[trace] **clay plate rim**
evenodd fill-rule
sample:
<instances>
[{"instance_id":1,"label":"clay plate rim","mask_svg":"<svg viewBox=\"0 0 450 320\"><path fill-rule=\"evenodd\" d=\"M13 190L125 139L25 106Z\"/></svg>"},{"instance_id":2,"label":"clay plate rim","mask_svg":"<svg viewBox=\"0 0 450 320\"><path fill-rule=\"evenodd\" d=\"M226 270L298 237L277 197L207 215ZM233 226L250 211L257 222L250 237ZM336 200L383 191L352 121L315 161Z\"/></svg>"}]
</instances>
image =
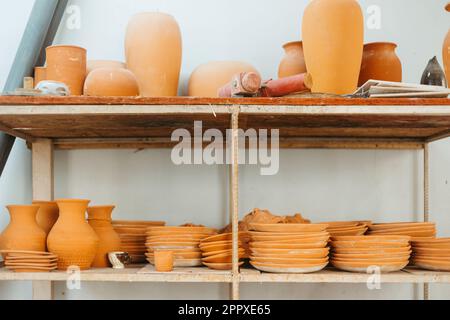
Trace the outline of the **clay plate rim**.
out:
<instances>
[{"instance_id":1,"label":"clay plate rim","mask_svg":"<svg viewBox=\"0 0 450 320\"><path fill-rule=\"evenodd\" d=\"M218 270L231 270L232 268L232 263L211 263L203 262L203 266L204 265L211 269ZM243 260L242 262L239 262L238 265L240 267L244 264Z\"/></svg>"},{"instance_id":2,"label":"clay plate rim","mask_svg":"<svg viewBox=\"0 0 450 320\"><path fill-rule=\"evenodd\" d=\"M249 223L249 229L254 231L267 232L318 232L325 231L328 225L324 224L299 224L301 223L293 224L273 224L253 223Z\"/></svg>"}]
</instances>

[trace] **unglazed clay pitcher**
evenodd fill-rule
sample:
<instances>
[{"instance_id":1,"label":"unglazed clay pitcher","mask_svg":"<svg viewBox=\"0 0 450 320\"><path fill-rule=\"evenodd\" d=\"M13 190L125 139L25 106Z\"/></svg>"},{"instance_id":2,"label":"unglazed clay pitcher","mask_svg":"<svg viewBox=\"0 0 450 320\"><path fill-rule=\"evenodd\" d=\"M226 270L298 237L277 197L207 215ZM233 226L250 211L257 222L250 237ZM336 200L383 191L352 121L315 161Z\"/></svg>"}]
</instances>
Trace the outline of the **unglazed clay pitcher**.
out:
<instances>
[{"instance_id":1,"label":"unglazed clay pitcher","mask_svg":"<svg viewBox=\"0 0 450 320\"><path fill-rule=\"evenodd\" d=\"M37 251L45 251L46 247L45 240L46 242L46 234L39 226L36 221L36 215L39 209L39 205L12 205L7 206L10 216L10 223L2 233L0 236L0 250L14 250Z\"/></svg>"},{"instance_id":2,"label":"unglazed clay pitcher","mask_svg":"<svg viewBox=\"0 0 450 320\"><path fill-rule=\"evenodd\" d=\"M356 0L312 0L304 12L302 32L303 36L303 48L307 70L311 77L312 87L311 92L316 93L343 94L352 94L357 88L362 59L364 34L364 20L361 8Z\"/></svg>"},{"instance_id":3,"label":"unglazed clay pitcher","mask_svg":"<svg viewBox=\"0 0 450 320\"><path fill-rule=\"evenodd\" d=\"M364 47L363 57L359 79L358 86L361 86L369 80L379 80L395 82L402 82L402 64L395 52L397 45L394 43L384 42L368 43Z\"/></svg>"},{"instance_id":4,"label":"unglazed clay pitcher","mask_svg":"<svg viewBox=\"0 0 450 320\"><path fill-rule=\"evenodd\" d=\"M279 66L278 75L279 78L283 78L299 74L306 73L306 66L304 58L303 49L303 42L299 41L291 42L287 43L282 47L285 51L285 55L281 62Z\"/></svg>"},{"instance_id":5,"label":"unglazed clay pitcher","mask_svg":"<svg viewBox=\"0 0 450 320\"><path fill-rule=\"evenodd\" d=\"M177 94L180 73L182 54L182 42L180 29L175 19L168 14L152 12L136 14L130 21L127 28L125 44L125 51L127 68L134 73L138 81L140 89L140 94L147 97L158 96L176 96Z\"/></svg>"},{"instance_id":6,"label":"unglazed clay pitcher","mask_svg":"<svg viewBox=\"0 0 450 320\"><path fill-rule=\"evenodd\" d=\"M450 30L449 28L443 47L443 56L444 66L446 77L447 83L449 86L450 82ZM450 13L450 1L446 6L446 10Z\"/></svg>"},{"instance_id":7,"label":"unglazed clay pitcher","mask_svg":"<svg viewBox=\"0 0 450 320\"><path fill-rule=\"evenodd\" d=\"M59 216L59 210L56 202L50 201L33 201L32 204L40 206L36 216L36 220L38 225L48 234L57 220Z\"/></svg>"},{"instance_id":8,"label":"unglazed clay pitcher","mask_svg":"<svg viewBox=\"0 0 450 320\"><path fill-rule=\"evenodd\" d=\"M92 267L106 268L111 266L107 253L120 251L121 247L121 240L119 236L113 228L111 223L112 221L111 217L114 206L94 206L87 209L88 215L88 222L94 230L99 238L99 245L93 262Z\"/></svg>"},{"instance_id":9,"label":"unglazed clay pitcher","mask_svg":"<svg viewBox=\"0 0 450 320\"><path fill-rule=\"evenodd\" d=\"M48 250L52 253L58 255L58 270L65 270L69 267L73 266L85 270L90 268L95 257L97 251L99 239L95 232L86 220L85 215L89 200L84 200L68 199L66 200L57 200L60 215L56 223L48 235L47 242Z\"/></svg>"},{"instance_id":10,"label":"unglazed clay pitcher","mask_svg":"<svg viewBox=\"0 0 450 320\"><path fill-rule=\"evenodd\" d=\"M86 51L83 47L59 45L57 46L51 46L46 49L47 61L47 69L46 80L56 81L65 83L69 88L72 95L82 95L83 91L83 87L86 75Z\"/></svg>"},{"instance_id":11,"label":"unglazed clay pitcher","mask_svg":"<svg viewBox=\"0 0 450 320\"><path fill-rule=\"evenodd\" d=\"M84 87L84 95L89 96L139 96L139 88L137 80L133 73L131 71L121 68L98 68L89 73L86 79Z\"/></svg>"}]
</instances>

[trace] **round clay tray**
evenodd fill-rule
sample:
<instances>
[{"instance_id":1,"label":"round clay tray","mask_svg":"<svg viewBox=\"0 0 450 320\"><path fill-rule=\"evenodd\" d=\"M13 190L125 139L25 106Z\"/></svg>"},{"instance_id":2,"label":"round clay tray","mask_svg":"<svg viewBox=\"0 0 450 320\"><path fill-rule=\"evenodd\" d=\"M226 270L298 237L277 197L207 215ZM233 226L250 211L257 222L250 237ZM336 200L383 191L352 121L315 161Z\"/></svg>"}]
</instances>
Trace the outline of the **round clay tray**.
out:
<instances>
[{"instance_id":1,"label":"round clay tray","mask_svg":"<svg viewBox=\"0 0 450 320\"><path fill-rule=\"evenodd\" d=\"M281 258L277 256L267 257L254 256L250 256L250 260L255 262L266 263L290 264L300 264L304 263L311 264L320 264L327 263L329 259L328 260L328 256L323 258L298 258L300 259L292 258Z\"/></svg>"},{"instance_id":2,"label":"round clay tray","mask_svg":"<svg viewBox=\"0 0 450 320\"><path fill-rule=\"evenodd\" d=\"M206 252L202 252L203 257L208 257L217 255L222 254L230 254L232 253L232 249L228 249L226 250L212 251ZM240 253L238 254L243 254L245 253L245 249L241 248L239 248L238 252Z\"/></svg>"},{"instance_id":3,"label":"round clay tray","mask_svg":"<svg viewBox=\"0 0 450 320\"><path fill-rule=\"evenodd\" d=\"M309 249L285 249L257 248L254 248L250 249L252 254L254 255L260 256L271 255L278 255L282 256L293 255L291 256L300 255L309 255L312 257L324 257L328 255L330 250L329 248Z\"/></svg>"},{"instance_id":4,"label":"round clay tray","mask_svg":"<svg viewBox=\"0 0 450 320\"><path fill-rule=\"evenodd\" d=\"M343 263L331 260L331 264L336 268L342 270L352 272L367 273L369 267L375 266L374 264L362 263L346 263L348 262ZM401 270L406 267L409 263L409 261L405 262L387 263L375 265L379 267L381 272L393 272Z\"/></svg>"},{"instance_id":5,"label":"round clay tray","mask_svg":"<svg viewBox=\"0 0 450 320\"><path fill-rule=\"evenodd\" d=\"M446 243L413 243L413 249L419 248L422 249L437 249L450 250L450 244Z\"/></svg>"},{"instance_id":6,"label":"round clay tray","mask_svg":"<svg viewBox=\"0 0 450 320\"><path fill-rule=\"evenodd\" d=\"M404 259L409 259L410 255L411 255L411 251L409 251L404 253L398 254L391 253L389 254L345 254L333 253L332 256L335 259L344 259L348 260L355 259L397 259L403 260Z\"/></svg>"},{"instance_id":7,"label":"round clay tray","mask_svg":"<svg viewBox=\"0 0 450 320\"><path fill-rule=\"evenodd\" d=\"M322 224L327 224L328 226L327 230L328 229L330 228L351 227L355 227L361 224L357 221L333 221L331 222L319 222Z\"/></svg>"},{"instance_id":8,"label":"round clay tray","mask_svg":"<svg viewBox=\"0 0 450 320\"><path fill-rule=\"evenodd\" d=\"M226 254L221 254L202 258L202 262L211 263L231 263L232 261L232 254L230 253L224 253ZM239 254L239 259L243 258L244 253Z\"/></svg>"},{"instance_id":9,"label":"round clay tray","mask_svg":"<svg viewBox=\"0 0 450 320\"><path fill-rule=\"evenodd\" d=\"M207 238L202 239L201 243L204 244L221 241L231 241L232 239L232 233L222 233L224 234L219 234L207 237ZM238 235L240 241L244 240L242 239L249 236L248 232L239 232Z\"/></svg>"},{"instance_id":10,"label":"round clay tray","mask_svg":"<svg viewBox=\"0 0 450 320\"><path fill-rule=\"evenodd\" d=\"M160 250L164 250L168 249L172 251L175 250L182 249L189 250L198 249L198 246L196 245L171 244L172 245L164 244L160 244L156 245L148 246L147 249L149 251Z\"/></svg>"},{"instance_id":11,"label":"round clay tray","mask_svg":"<svg viewBox=\"0 0 450 320\"><path fill-rule=\"evenodd\" d=\"M11 253L6 255L6 259L14 260L29 259L50 260L57 259L57 256L55 255L43 255L19 254L18 254Z\"/></svg>"},{"instance_id":12,"label":"round clay tray","mask_svg":"<svg viewBox=\"0 0 450 320\"><path fill-rule=\"evenodd\" d=\"M395 222L393 223L379 223L371 224L370 227L371 230L379 230L392 228L413 227L431 226L435 226L435 222Z\"/></svg>"},{"instance_id":13,"label":"round clay tray","mask_svg":"<svg viewBox=\"0 0 450 320\"><path fill-rule=\"evenodd\" d=\"M339 241L346 242L344 241L353 242L355 241L360 242L394 242L407 243L411 240L409 236L384 235L382 236L350 236L332 237L331 241Z\"/></svg>"},{"instance_id":14,"label":"round clay tray","mask_svg":"<svg viewBox=\"0 0 450 320\"><path fill-rule=\"evenodd\" d=\"M160 241L156 242L147 242L146 241L145 246L150 247L159 247L163 246L178 247L198 247L198 244L200 244L196 241Z\"/></svg>"},{"instance_id":15,"label":"round clay tray","mask_svg":"<svg viewBox=\"0 0 450 320\"><path fill-rule=\"evenodd\" d=\"M344 254L405 254L409 252L410 252L411 248L410 246L405 246L405 247L383 248L333 248L333 253Z\"/></svg>"},{"instance_id":16,"label":"round clay tray","mask_svg":"<svg viewBox=\"0 0 450 320\"><path fill-rule=\"evenodd\" d=\"M437 262L448 263L450 264L450 257L442 257L426 255L416 255L418 254L414 255L413 259L420 260L424 260Z\"/></svg>"},{"instance_id":17,"label":"round clay tray","mask_svg":"<svg viewBox=\"0 0 450 320\"><path fill-rule=\"evenodd\" d=\"M328 264L328 262L323 264L315 265L302 264L296 265L291 265L271 263L260 263L251 261L252 266L259 270L264 272L275 273L310 273L319 271L325 268Z\"/></svg>"},{"instance_id":18,"label":"round clay tray","mask_svg":"<svg viewBox=\"0 0 450 320\"><path fill-rule=\"evenodd\" d=\"M255 242L259 242L259 241L263 242L267 241L274 242L285 242L289 241L296 242L303 242L301 243L310 242L314 242L327 241L329 240L329 236L314 237L308 238L299 237L291 236L282 236L278 237L274 236L255 236L251 235L251 241Z\"/></svg>"},{"instance_id":19,"label":"round clay tray","mask_svg":"<svg viewBox=\"0 0 450 320\"><path fill-rule=\"evenodd\" d=\"M154 232L173 232L190 233L194 233L207 234L212 235L217 233L217 230L215 229L204 227L191 227L171 226L162 226L158 227L149 227L147 228L147 232L148 234L152 234Z\"/></svg>"},{"instance_id":20,"label":"round clay tray","mask_svg":"<svg viewBox=\"0 0 450 320\"><path fill-rule=\"evenodd\" d=\"M391 228L385 229L375 229L369 228L370 232L377 233L395 232L406 231L419 231L432 230L436 230L436 226L432 225L428 226L406 227Z\"/></svg>"},{"instance_id":21,"label":"round clay tray","mask_svg":"<svg viewBox=\"0 0 450 320\"><path fill-rule=\"evenodd\" d=\"M39 267L50 268L58 266L56 262L51 263L39 262L35 263L29 262L30 263L16 262L12 262L6 261L5 264L5 266L12 267Z\"/></svg>"},{"instance_id":22,"label":"round clay tray","mask_svg":"<svg viewBox=\"0 0 450 320\"><path fill-rule=\"evenodd\" d=\"M325 248L329 242L325 241L321 241L323 242L300 243L291 243L269 242L251 242L249 246L251 248L263 248L284 249L308 249Z\"/></svg>"},{"instance_id":23,"label":"round clay tray","mask_svg":"<svg viewBox=\"0 0 450 320\"><path fill-rule=\"evenodd\" d=\"M232 268L232 263L204 263L206 262L202 263L209 268L211 269L218 270L231 270ZM243 262L239 262L238 266L241 266L245 263Z\"/></svg>"},{"instance_id":24,"label":"round clay tray","mask_svg":"<svg viewBox=\"0 0 450 320\"><path fill-rule=\"evenodd\" d=\"M412 237L433 237L436 235L436 231L407 231L403 232L398 232L386 233L382 233L384 235L404 235ZM373 236L381 235L381 233L374 233L369 232L368 235Z\"/></svg>"},{"instance_id":25,"label":"round clay tray","mask_svg":"<svg viewBox=\"0 0 450 320\"><path fill-rule=\"evenodd\" d=\"M19 255L23 256L27 255L31 255L36 256L34 255L43 256L49 257L47 256L52 256L56 257L57 256L49 252L32 251L20 250L0 250L0 253L10 255Z\"/></svg>"},{"instance_id":26,"label":"round clay tray","mask_svg":"<svg viewBox=\"0 0 450 320\"><path fill-rule=\"evenodd\" d=\"M361 236L365 234L367 230L367 228L365 228L365 229L357 231L353 231L335 232L331 232L330 230L330 235L331 237L342 236Z\"/></svg>"},{"instance_id":27,"label":"round clay tray","mask_svg":"<svg viewBox=\"0 0 450 320\"><path fill-rule=\"evenodd\" d=\"M211 251L215 251L231 249L232 247L232 241L216 241L218 242L206 243L200 243L199 247L201 250L206 252ZM239 241L238 244L239 245L241 246L242 244L243 243Z\"/></svg>"},{"instance_id":28,"label":"round clay tray","mask_svg":"<svg viewBox=\"0 0 450 320\"><path fill-rule=\"evenodd\" d=\"M409 247L409 243L403 242L369 242L349 241L331 241L330 244L333 248L360 248L358 249L367 248L376 248L380 249L391 248L404 248Z\"/></svg>"},{"instance_id":29,"label":"round clay tray","mask_svg":"<svg viewBox=\"0 0 450 320\"><path fill-rule=\"evenodd\" d=\"M409 257L405 258L389 258L369 259L346 259L331 257L330 260L341 263L358 263L372 265L382 265L388 263L409 263Z\"/></svg>"},{"instance_id":30,"label":"round clay tray","mask_svg":"<svg viewBox=\"0 0 450 320\"><path fill-rule=\"evenodd\" d=\"M15 272L28 273L45 272L49 272L57 269L56 265L55 267L50 268L40 267L5 267Z\"/></svg>"},{"instance_id":31,"label":"round clay tray","mask_svg":"<svg viewBox=\"0 0 450 320\"><path fill-rule=\"evenodd\" d=\"M450 238L435 238L431 239L414 239L411 241L413 245L413 246L418 245L438 244L448 244L450 247Z\"/></svg>"},{"instance_id":32,"label":"round clay tray","mask_svg":"<svg viewBox=\"0 0 450 320\"><path fill-rule=\"evenodd\" d=\"M429 248L421 248L415 247L413 251L415 254L419 254L439 257L450 257L450 249Z\"/></svg>"},{"instance_id":33,"label":"round clay tray","mask_svg":"<svg viewBox=\"0 0 450 320\"><path fill-rule=\"evenodd\" d=\"M412 264L423 269L435 271L446 271L450 272L450 263L446 262L443 263L439 262L426 260L414 259Z\"/></svg>"},{"instance_id":34,"label":"round clay tray","mask_svg":"<svg viewBox=\"0 0 450 320\"><path fill-rule=\"evenodd\" d=\"M266 232L254 231L250 231L247 233L251 236L249 237L256 236L273 236L277 237L288 236L294 236L300 238L309 238L318 237L329 236L329 234L327 231L317 232Z\"/></svg>"},{"instance_id":35,"label":"round clay tray","mask_svg":"<svg viewBox=\"0 0 450 320\"><path fill-rule=\"evenodd\" d=\"M251 230L263 232L320 232L325 231L328 225L324 224L271 224L249 223L249 229Z\"/></svg>"},{"instance_id":36,"label":"round clay tray","mask_svg":"<svg viewBox=\"0 0 450 320\"><path fill-rule=\"evenodd\" d=\"M341 226L331 227L331 226L327 228L328 233L329 232L336 231L349 231L361 229L366 228L368 228L368 226L364 224L360 224L362 225L350 226Z\"/></svg>"},{"instance_id":37,"label":"round clay tray","mask_svg":"<svg viewBox=\"0 0 450 320\"><path fill-rule=\"evenodd\" d=\"M176 233L178 234L165 235L151 236L147 236L147 241L151 241L168 240L180 240L178 239L185 240L189 240L198 241L203 240L205 236L201 234L182 234Z\"/></svg>"},{"instance_id":38,"label":"round clay tray","mask_svg":"<svg viewBox=\"0 0 450 320\"><path fill-rule=\"evenodd\" d=\"M38 263L47 264L56 263L58 259L57 258L45 259L26 258L15 258L7 257L5 261L5 263L26 263L24 264L31 263Z\"/></svg>"}]
</instances>

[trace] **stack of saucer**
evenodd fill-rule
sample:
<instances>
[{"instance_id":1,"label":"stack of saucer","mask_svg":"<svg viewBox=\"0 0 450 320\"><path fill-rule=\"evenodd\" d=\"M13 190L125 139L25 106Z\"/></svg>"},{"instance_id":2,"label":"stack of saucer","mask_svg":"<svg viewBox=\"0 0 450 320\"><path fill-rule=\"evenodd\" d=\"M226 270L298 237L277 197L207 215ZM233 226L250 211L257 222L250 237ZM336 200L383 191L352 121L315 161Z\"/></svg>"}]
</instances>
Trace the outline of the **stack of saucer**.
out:
<instances>
[{"instance_id":1,"label":"stack of saucer","mask_svg":"<svg viewBox=\"0 0 450 320\"><path fill-rule=\"evenodd\" d=\"M29 251L13 250L4 250L0 252L4 255L5 263L5 267L16 272L49 272L57 269L57 263L58 259L56 255L46 252Z\"/></svg>"},{"instance_id":2,"label":"stack of saucer","mask_svg":"<svg viewBox=\"0 0 450 320\"><path fill-rule=\"evenodd\" d=\"M436 237L436 228L435 223L429 222L401 222L399 223L385 223L373 224L369 225L369 235L400 235L409 236L413 239L434 238Z\"/></svg>"},{"instance_id":3,"label":"stack of saucer","mask_svg":"<svg viewBox=\"0 0 450 320\"><path fill-rule=\"evenodd\" d=\"M450 238L437 238L435 239L426 239L420 240L416 239L411 242L412 243L413 257L412 261L414 265L423 269L435 271L450 271Z\"/></svg>"},{"instance_id":4,"label":"stack of saucer","mask_svg":"<svg viewBox=\"0 0 450 320\"><path fill-rule=\"evenodd\" d=\"M225 233L216 235L206 238L201 241L199 246L202 253L202 260L203 264L209 268L219 270L232 270L232 233ZM244 247L244 239L248 236L248 232L239 232L239 241L238 243L239 247L238 251L239 255L239 259L245 258L246 251ZM239 265L240 267L244 262L240 260Z\"/></svg>"},{"instance_id":5,"label":"stack of saucer","mask_svg":"<svg viewBox=\"0 0 450 320\"><path fill-rule=\"evenodd\" d=\"M338 221L336 222L324 222L324 224L328 224L330 226L326 229L330 234L331 237L342 236L357 236L364 235L368 229L368 225L372 223L369 221Z\"/></svg>"}]
</instances>

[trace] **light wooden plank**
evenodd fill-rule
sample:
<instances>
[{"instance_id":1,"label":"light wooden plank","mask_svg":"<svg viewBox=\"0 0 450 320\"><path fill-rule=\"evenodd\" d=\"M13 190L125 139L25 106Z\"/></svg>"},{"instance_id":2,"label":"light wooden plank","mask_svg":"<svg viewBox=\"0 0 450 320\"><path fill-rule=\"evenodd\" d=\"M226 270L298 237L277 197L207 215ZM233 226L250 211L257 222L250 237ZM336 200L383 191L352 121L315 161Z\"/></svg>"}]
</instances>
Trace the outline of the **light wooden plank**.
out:
<instances>
[{"instance_id":1,"label":"light wooden plank","mask_svg":"<svg viewBox=\"0 0 450 320\"><path fill-rule=\"evenodd\" d=\"M52 300L53 298L53 285L51 281L43 280L35 280L33 281L32 282L32 299L35 300Z\"/></svg>"},{"instance_id":2,"label":"light wooden plank","mask_svg":"<svg viewBox=\"0 0 450 320\"><path fill-rule=\"evenodd\" d=\"M33 196L33 200L52 200L54 192L53 165L53 145L51 139L39 139L32 143L32 174Z\"/></svg>"}]
</instances>

